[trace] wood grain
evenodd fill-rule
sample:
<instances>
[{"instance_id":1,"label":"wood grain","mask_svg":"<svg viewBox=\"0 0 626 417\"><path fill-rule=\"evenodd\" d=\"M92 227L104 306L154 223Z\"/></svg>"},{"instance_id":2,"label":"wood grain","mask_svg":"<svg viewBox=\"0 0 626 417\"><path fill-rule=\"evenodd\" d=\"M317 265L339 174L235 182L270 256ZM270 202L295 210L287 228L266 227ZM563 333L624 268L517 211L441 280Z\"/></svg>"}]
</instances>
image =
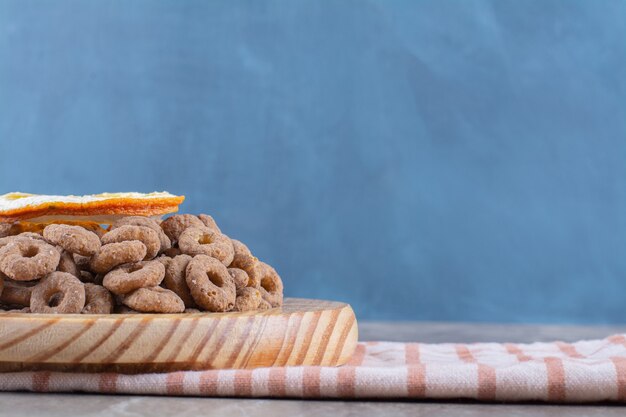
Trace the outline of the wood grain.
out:
<instances>
[{"instance_id":1,"label":"wood grain","mask_svg":"<svg viewBox=\"0 0 626 417\"><path fill-rule=\"evenodd\" d=\"M358 336L357 324L352 308L347 304L329 301L287 298L283 307L259 312L234 313L159 314L75 315L60 315L5 313L0 315L0 371L39 370L136 372L157 372L177 370L232 369L246 369L258 367L307 365L336 366L346 363L354 351Z\"/></svg>"}]
</instances>

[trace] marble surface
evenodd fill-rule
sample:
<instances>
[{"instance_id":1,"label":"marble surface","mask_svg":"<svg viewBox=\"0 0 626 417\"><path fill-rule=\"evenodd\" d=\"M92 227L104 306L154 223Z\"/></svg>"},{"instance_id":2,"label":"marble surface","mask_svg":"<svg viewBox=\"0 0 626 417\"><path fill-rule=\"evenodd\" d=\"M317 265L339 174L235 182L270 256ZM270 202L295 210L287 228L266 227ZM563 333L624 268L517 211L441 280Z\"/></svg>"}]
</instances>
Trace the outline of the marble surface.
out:
<instances>
[{"instance_id":1,"label":"marble surface","mask_svg":"<svg viewBox=\"0 0 626 417\"><path fill-rule=\"evenodd\" d=\"M75 414L86 417L109 416L135 417L165 415L175 415L179 417L206 416L304 416L308 417L333 415L334 417L351 416L516 416L625 416L626 411L623 407L605 404L576 406L562 406L538 404L484 404L469 402L447 402L307 401L287 400L194 398L109 395L10 393L0 393L0 416L31 417L64 417ZM522 342L556 340L572 341L583 338L597 338L620 332L626 332L626 326L563 326L466 324L459 323L365 322L360 324L360 340L420 341L425 342L456 342L503 341Z\"/></svg>"},{"instance_id":2,"label":"marble surface","mask_svg":"<svg viewBox=\"0 0 626 417\"><path fill-rule=\"evenodd\" d=\"M0 416L29 417L37 416L54 417L66 417L70 415L79 415L83 417L105 417L114 416L133 417L171 415L178 417L215 416L224 416L235 417L242 416L301 417L394 416L452 416L456 417L475 416L505 416L509 417L524 416L624 416L626 412L624 408L617 406L576 406L532 405L504 405L461 403L372 402L315 401L238 399L174 398L138 396L119 396L36 394L0 394Z\"/></svg>"}]
</instances>

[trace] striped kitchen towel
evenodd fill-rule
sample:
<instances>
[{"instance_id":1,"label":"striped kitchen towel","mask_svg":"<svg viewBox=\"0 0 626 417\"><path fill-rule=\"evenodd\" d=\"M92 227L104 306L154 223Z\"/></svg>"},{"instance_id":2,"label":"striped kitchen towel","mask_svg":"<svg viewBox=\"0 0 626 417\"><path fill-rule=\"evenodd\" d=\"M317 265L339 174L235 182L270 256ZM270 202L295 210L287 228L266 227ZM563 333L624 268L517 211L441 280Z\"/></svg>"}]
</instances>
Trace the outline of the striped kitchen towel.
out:
<instances>
[{"instance_id":1,"label":"striped kitchen towel","mask_svg":"<svg viewBox=\"0 0 626 417\"><path fill-rule=\"evenodd\" d=\"M558 403L574 403L604 401L626 402L626 335L615 335L602 340L582 341L571 344L561 342L522 344L481 343L475 344L439 344L372 342L359 343L356 352L348 364L338 368L313 366L262 368L247 370L215 370L129 375L105 373L18 372L0 374L0 391L72 392L237 397L381 399L474 399L482 401L542 401Z\"/></svg>"}]
</instances>

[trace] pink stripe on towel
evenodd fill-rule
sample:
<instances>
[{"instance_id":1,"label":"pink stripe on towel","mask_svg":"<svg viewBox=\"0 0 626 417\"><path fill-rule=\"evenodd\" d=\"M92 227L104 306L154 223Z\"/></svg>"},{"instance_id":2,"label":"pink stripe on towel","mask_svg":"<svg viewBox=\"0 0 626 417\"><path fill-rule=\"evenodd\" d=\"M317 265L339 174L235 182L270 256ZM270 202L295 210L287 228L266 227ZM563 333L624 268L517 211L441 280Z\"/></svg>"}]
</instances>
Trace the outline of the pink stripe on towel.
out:
<instances>
[{"instance_id":1,"label":"pink stripe on towel","mask_svg":"<svg viewBox=\"0 0 626 417\"><path fill-rule=\"evenodd\" d=\"M495 343L461 344L440 344L373 342L359 343L353 357L346 365L336 368L303 366L262 368L247 370L218 370L129 375L109 373L91 373L31 372L0 373L0 391L81 392L132 394L256 397L324 398L455 399L463 398L484 401L544 401L556 403L574 403L600 401L626 402L626 335L615 335L605 339L568 343L499 344Z\"/></svg>"}]
</instances>

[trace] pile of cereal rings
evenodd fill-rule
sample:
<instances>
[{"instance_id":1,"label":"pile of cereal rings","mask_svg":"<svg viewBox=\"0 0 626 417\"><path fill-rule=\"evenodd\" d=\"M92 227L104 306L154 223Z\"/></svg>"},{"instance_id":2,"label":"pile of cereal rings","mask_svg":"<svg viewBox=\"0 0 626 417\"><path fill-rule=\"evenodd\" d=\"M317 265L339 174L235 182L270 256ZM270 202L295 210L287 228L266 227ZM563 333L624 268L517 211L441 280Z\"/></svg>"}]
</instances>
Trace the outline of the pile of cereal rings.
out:
<instances>
[{"instance_id":1,"label":"pile of cereal rings","mask_svg":"<svg viewBox=\"0 0 626 417\"><path fill-rule=\"evenodd\" d=\"M133 216L120 218L106 229L69 224L48 224L36 230L25 231L16 224L0 223L0 311L32 313L96 314L125 313L191 313L203 311L216 312L264 310L281 306L283 301L283 282L273 267L255 258L246 245L223 234L211 216L203 214L199 215L181 214L171 216L160 222L149 217Z\"/></svg>"}]
</instances>

